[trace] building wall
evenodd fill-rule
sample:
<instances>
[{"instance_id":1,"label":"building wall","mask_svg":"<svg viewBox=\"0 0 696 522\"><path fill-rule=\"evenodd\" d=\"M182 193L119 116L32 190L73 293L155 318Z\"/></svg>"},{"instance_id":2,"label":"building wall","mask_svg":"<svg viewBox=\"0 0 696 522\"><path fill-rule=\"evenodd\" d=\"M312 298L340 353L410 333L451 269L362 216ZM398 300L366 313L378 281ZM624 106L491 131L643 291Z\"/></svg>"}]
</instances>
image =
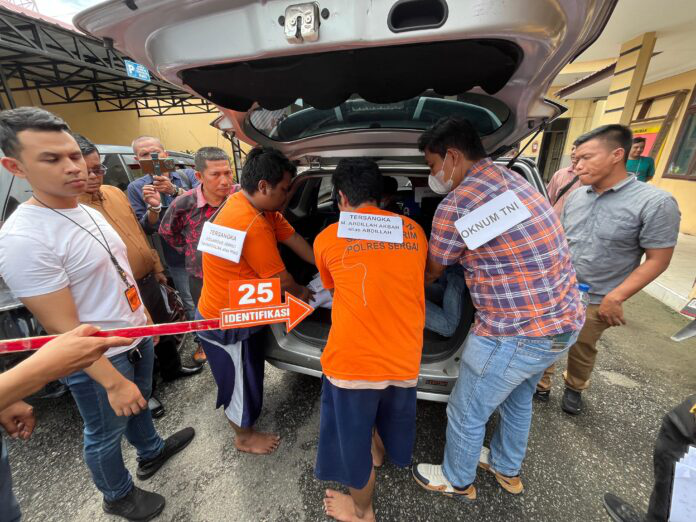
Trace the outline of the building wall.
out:
<instances>
[{"instance_id":1,"label":"building wall","mask_svg":"<svg viewBox=\"0 0 696 522\"><path fill-rule=\"evenodd\" d=\"M663 179L663 175L667 168L676 139L681 126L691 92L696 84L696 69L645 85L641 89L639 99L660 95L683 89L691 91L681 108L664 144L664 148L656 166L656 177L650 182L658 187L670 192L678 201L682 214L681 232L696 235L696 179L690 180ZM588 100L556 100L568 107L568 111L563 117L571 117L562 166L568 165L570 149L573 141L583 133L599 126L607 100ZM669 103L669 100L657 101L652 111L664 114L666 108L659 104ZM540 149L541 135L538 139Z\"/></svg>"},{"instance_id":2,"label":"building wall","mask_svg":"<svg viewBox=\"0 0 696 522\"><path fill-rule=\"evenodd\" d=\"M676 121L672 126L665 142L663 151L656 166L656 174L651 183L658 187L668 191L677 199L682 214L681 233L696 235L696 179L690 180L665 179L662 177L667 168L676 139L682 123L689 99L696 83L696 69L643 86L641 90L640 98L655 96L683 89L689 90L686 100L680 109Z\"/></svg>"},{"instance_id":3,"label":"building wall","mask_svg":"<svg viewBox=\"0 0 696 522\"><path fill-rule=\"evenodd\" d=\"M141 135L152 135L160 138L167 149L171 150L195 152L201 146L217 146L223 148L228 154L232 154L231 145L210 123L215 119L216 114L199 114L147 117L139 118L136 111L98 112L93 102L56 105L44 107L64 119L72 129L98 144L121 145L130 145L133 139ZM42 106L37 95L32 91L14 92L14 98L17 106Z\"/></svg>"},{"instance_id":4,"label":"building wall","mask_svg":"<svg viewBox=\"0 0 696 522\"><path fill-rule=\"evenodd\" d=\"M547 98L557 102L567 107L568 110L559 118L569 118L570 120L561 163L561 168L570 165L570 151L572 146L572 142L580 135L592 129L604 111L605 100L579 99L564 100L557 98L552 94L561 87L552 87L547 94ZM533 140L533 141L525 151L523 155L533 157L536 161L541 150L541 145L543 137L543 132ZM536 151L533 151L534 143L537 143ZM522 145L526 144L529 139L522 141Z\"/></svg>"}]
</instances>

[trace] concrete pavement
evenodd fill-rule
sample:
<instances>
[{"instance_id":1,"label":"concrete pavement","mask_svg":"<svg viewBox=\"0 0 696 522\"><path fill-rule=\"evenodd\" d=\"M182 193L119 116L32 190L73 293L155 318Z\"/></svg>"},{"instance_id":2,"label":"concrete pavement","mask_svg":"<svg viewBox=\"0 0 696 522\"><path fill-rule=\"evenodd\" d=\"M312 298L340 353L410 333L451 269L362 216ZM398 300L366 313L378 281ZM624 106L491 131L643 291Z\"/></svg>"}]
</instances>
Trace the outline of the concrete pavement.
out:
<instances>
[{"instance_id":1,"label":"concrete pavement","mask_svg":"<svg viewBox=\"0 0 696 522\"><path fill-rule=\"evenodd\" d=\"M687 301L688 296L693 287L696 276L696 236L680 234L670 265L667 270L645 288L647 293L673 309L679 311L683 308Z\"/></svg>"},{"instance_id":2,"label":"concrete pavement","mask_svg":"<svg viewBox=\"0 0 696 522\"><path fill-rule=\"evenodd\" d=\"M451 520L511 521L608 521L601 503L604 491L612 491L645 508L652 483L652 448L662 415L696 388L696 338L681 344L671 342L668 337L687 323L686 319L642 292L626 304L628 326L609 330L601 342L600 357L591 388L585 395L587 406L583 416L570 417L560 411L561 375L556 376L550 403L536 405L527 458L521 474L527 488L523 496L513 497L502 491L491 476L480 472L476 482L480 498L472 505L424 491L412 479L409 471L387 465L378 472L376 510L379 521L434 521ZM209 373L163 386L161 395L168 414L155 423L164 436L187 424L196 427L197 435L190 447L165 466L155 477L139 486L165 494L168 504L159 521L323 521L322 495L326 485L315 480L312 473L318 435L320 380L285 372L267 366L265 408L259 427L279 431L283 438L280 449L270 457L255 457L234 451L231 434L222 413L214 410L215 385ZM102 514L99 498L81 458L81 421L70 397L37 403L38 427L31 442L9 442L16 491L28 521L63 521L93 522L115 519ZM419 402L415 461L440 462L445 440L446 413L443 404ZM136 463L133 450L124 443L127 466L134 471Z\"/></svg>"}]
</instances>

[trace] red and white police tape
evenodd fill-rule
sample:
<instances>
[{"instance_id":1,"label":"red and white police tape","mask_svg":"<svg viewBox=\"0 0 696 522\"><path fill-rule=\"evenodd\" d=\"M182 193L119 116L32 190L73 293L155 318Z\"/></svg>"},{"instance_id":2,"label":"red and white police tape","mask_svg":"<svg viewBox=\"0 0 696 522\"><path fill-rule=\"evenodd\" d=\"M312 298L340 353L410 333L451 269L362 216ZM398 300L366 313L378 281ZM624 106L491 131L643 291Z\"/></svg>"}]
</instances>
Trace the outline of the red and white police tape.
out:
<instances>
[{"instance_id":1,"label":"red and white police tape","mask_svg":"<svg viewBox=\"0 0 696 522\"><path fill-rule=\"evenodd\" d=\"M129 338L134 338L182 334L191 332L218 329L240 328L278 323L285 323L287 333L315 310L310 305L286 292L286 301L280 305L269 304L261 307L249 308L222 309L220 319L212 319L180 322L105 330L101 330L92 335L100 337L119 336ZM12 353L36 350L58 336L54 335L43 336L5 340L0 340L0 354L14 352Z\"/></svg>"},{"instance_id":2,"label":"red and white police tape","mask_svg":"<svg viewBox=\"0 0 696 522\"><path fill-rule=\"evenodd\" d=\"M240 328L278 323L285 323L288 333L315 310L311 305L285 292L285 302L281 302L281 287L279 278L274 279L230 281L230 297L231 308L221 310L221 318L189 321L97 331L93 336L104 337L117 336L136 339L143 337L172 335L216 329ZM4 340L0 340L0 354L37 350L56 337L56 335Z\"/></svg>"},{"instance_id":3,"label":"red and white police tape","mask_svg":"<svg viewBox=\"0 0 696 522\"><path fill-rule=\"evenodd\" d=\"M117 336L131 338L182 334L191 332L208 330L220 328L220 319L210 319L206 320L189 321L123 328L108 330L100 330L92 336L103 337ZM37 350L58 336L56 335L47 335L28 338L22 338L6 340L0 340L0 354L7 353L13 353Z\"/></svg>"}]
</instances>

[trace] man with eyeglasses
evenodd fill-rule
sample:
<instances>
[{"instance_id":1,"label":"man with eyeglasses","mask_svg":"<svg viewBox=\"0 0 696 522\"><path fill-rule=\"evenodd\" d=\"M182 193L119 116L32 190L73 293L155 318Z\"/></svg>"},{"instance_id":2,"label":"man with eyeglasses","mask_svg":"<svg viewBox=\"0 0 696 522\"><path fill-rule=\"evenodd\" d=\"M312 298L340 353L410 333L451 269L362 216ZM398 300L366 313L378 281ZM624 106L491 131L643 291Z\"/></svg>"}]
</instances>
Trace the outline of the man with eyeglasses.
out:
<instances>
[{"instance_id":1,"label":"man with eyeglasses","mask_svg":"<svg viewBox=\"0 0 696 522\"><path fill-rule=\"evenodd\" d=\"M87 165L88 175L85 193L80 196L79 202L100 212L122 239L126 246L128 259L142 299L154 323L168 322L169 316L163 296L160 289L160 283L168 283L158 255L148 241L124 193L116 187L103 184L106 167L102 165L99 153L95 145L83 136L74 134ZM163 337L155 347L160 374L165 381L196 374L202 370L202 366L190 367L183 367L174 337ZM164 408L154 394L148 402L154 418L164 415Z\"/></svg>"},{"instance_id":2,"label":"man with eyeglasses","mask_svg":"<svg viewBox=\"0 0 696 522\"><path fill-rule=\"evenodd\" d=\"M184 169L158 175L147 174L134 180L128 185L127 194L129 202L146 234L151 235L157 233L163 216L176 197L195 187L199 184L192 169ZM185 266L185 256L163 241L162 248L165 261L170 274L186 308L189 319L193 318L195 308L189 285L188 273ZM160 160L167 158L168 154L162 143L158 138L151 136L141 136L132 141L132 146L135 157L140 162L152 159L152 155L156 153ZM154 197L159 198L159 204L153 206L146 201Z\"/></svg>"}]
</instances>

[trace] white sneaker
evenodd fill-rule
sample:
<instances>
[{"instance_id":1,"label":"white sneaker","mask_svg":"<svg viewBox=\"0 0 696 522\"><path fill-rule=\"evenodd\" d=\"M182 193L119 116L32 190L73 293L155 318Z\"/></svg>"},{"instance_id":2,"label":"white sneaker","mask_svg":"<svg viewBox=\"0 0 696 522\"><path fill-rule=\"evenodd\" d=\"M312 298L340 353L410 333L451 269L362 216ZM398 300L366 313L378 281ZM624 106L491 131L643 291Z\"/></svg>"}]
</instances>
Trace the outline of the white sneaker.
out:
<instances>
[{"instance_id":1,"label":"white sneaker","mask_svg":"<svg viewBox=\"0 0 696 522\"><path fill-rule=\"evenodd\" d=\"M412 469L413 476L417 483L424 488L430 491L438 492L448 496L456 497L468 501L474 501L476 498L476 490L473 484L462 490L455 488L447 479L443 474L441 465L425 464L417 464Z\"/></svg>"},{"instance_id":2,"label":"white sneaker","mask_svg":"<svg viewBox=\"0 0 696 522\"><path fill-rule=\"evenodd\" d=\"M490 466L489 460L490 450L490 449L484 446L483 446L480 453L479 462L480 465L484 465L481 467Z\"/></svg>"}]
</instances>

